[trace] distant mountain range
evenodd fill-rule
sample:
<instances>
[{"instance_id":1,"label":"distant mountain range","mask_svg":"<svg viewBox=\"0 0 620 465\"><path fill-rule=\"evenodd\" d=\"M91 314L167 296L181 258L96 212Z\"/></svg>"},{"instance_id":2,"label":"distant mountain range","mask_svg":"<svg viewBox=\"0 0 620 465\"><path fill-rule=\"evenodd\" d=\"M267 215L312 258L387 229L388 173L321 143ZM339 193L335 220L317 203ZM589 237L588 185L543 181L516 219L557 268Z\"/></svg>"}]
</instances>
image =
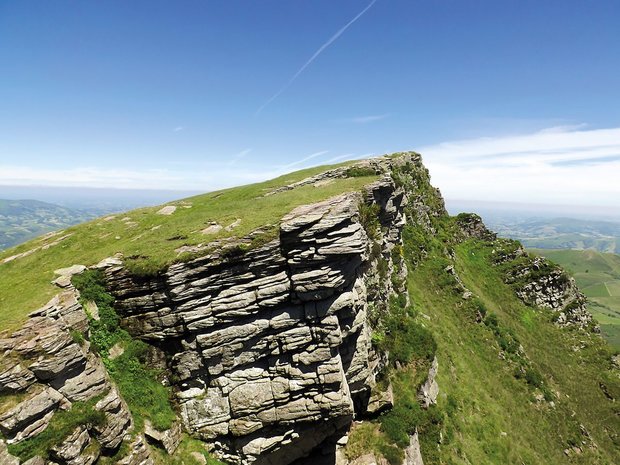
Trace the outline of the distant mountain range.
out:
<instances>
[{"instance_id":1,"label":"distant mountain range","mask_svg":"<svg viewBox=\"0 0 620 465\"><path fill-rule=\"evenodd\" d=\"M527 248L558 249L595 250L606 253L620 253L620 210L615 208L572 206L531 205L481 201L465 201L453 200L446 203L452 215L464 211L474 211L481 215L487 226L500 236L520 240Z\"/></svg>"},{"instance_id":2,"label":"distant mountain range","mask_svg":"<svg viewBox=\"0 0 620 465\"><path fill-rule=\"evenodd\" d=\"M94 218L101 213L97 210L83 210L68 208L36 200L6 200L0 199L0 250L13 246L44 233L63 228Z\"/></svg>"}]
</instances>

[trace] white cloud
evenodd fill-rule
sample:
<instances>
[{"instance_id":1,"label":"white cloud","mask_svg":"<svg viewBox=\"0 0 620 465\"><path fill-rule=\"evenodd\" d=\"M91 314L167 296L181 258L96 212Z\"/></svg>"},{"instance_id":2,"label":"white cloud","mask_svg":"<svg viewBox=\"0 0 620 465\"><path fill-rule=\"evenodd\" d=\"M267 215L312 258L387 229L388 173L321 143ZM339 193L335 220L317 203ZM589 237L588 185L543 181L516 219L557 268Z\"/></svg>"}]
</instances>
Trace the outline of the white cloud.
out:
<instances>
[{"instance_id":1,"label":"white cloud","mask_svg":"<svg viewBox=\"0 0 620 465\"><path fill-rule=\"evenodd\" d=\"M447 142L418 149L431 173L434 184L441 189L445 197L453 198L538 203L555 203L583 205L620 206L620 128L580 130L580 126L550 128L533 133L514 136L482 138Z\"/></svg>"},{"instance_id":2,"label":"white cloud","mask_svg":"<svg viewBox=\"0 0 620 465\"><path fill-rule=\"evenodd\" d=\"M389 114L380 114L378 115L374 115L360 116L349 118L339 120L340 122L347 123L366 124L365 123L373 122L385 119L389 117Z\"/></svg>"},{"instance_id":3,"label":"white cloud","mask_svg":"<svg viewBox=\"0 0 620 465\"><path fill-rule=\"evenodd\" d=\"M21 166L0 165L0 184L7 185L37 185L75 187L93 187L139 189L171 189L208 191L226 187L260 181L274 177L279 173L275 169L255 170L242 170L231 168L214 167L189 171L177 171L160 169L154 170L129 170L109 169L90 167L37 169Z\"/></svg>"},{"instance_id":4,"label":"white cloud","mask_svg":"<svg viewBox=\"0 0 620 465\"><path fill-rule=\"evenodd\" d=\"M251 148L247 148L232 156L228 164L230 166L235 164L249 154L252 150Z\"/></svg>"},{"instance_id":5,"label":"white cloud","mask_svg":"<svg viewBox=\"0 0 620 465\"><path fill-rule=\"evenodd\" d=\"M285 172L292 168L303 164L313 159L328 153L329 151L326 150L322 151L316 152L305 157L301 159L285 165L279 166L278 169L280 171Z\"/></svg>"},{"instance_id":6,"label":"white cloud","mask_svg":"<svg viewBox=\"0 0 620 465\"><path fill-rule=\"evenodd\" d=\"M185 127L179 126L177 128L176 126L173 130L173 132L179 132L185 129L183 128Z\"/></svg>"}]
</instances>

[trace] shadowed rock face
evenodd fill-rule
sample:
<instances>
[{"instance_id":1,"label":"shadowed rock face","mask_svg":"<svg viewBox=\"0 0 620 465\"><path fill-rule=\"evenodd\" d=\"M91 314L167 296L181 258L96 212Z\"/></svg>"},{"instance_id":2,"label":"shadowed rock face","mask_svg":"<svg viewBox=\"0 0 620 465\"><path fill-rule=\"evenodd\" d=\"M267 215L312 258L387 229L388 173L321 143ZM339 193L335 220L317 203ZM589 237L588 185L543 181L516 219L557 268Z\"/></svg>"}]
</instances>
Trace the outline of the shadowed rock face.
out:
<instances>
[{"instance_id":1,"label":"shadowed rock face","mask_svg":"<svg viewBox=\"0 0 620 465\"><path fill-rule=\"evenodd\" d=\"M299 207L281 219L279 239L233 258L222 258L222 254L212 254L187 263L173 265L160 278L142 279L132 276L120 265L106 269L106 277L124 326L135 336L157 345L165 352L185 428L214 444L216 454L230 462L280 464L289 463L305 455L328 438L349 427L354 416L365 412L379 359L372 349L366 315L369 303L392 292L390 278L374 286L369 294L367 283L372 275L376 281L376 258L370 259L371 241L359 219L360 202L379 204L383 226L378 243L384 259L390 260L390 249L401 242L401 230L405 223L403 209L407 197L387 176L366 189L365 193L347 193L316 204Z\"/></svg>"}]
</instances>

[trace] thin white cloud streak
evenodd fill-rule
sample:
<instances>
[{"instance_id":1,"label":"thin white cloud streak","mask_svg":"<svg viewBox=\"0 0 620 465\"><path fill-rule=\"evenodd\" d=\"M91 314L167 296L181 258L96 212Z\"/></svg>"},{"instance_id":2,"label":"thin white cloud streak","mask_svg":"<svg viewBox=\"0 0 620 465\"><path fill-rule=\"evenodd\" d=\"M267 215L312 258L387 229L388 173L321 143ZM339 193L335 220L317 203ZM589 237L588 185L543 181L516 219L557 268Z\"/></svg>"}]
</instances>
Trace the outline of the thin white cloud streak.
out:
<instances>
[{"instance_id":1,"label":"thin white cloud streak","mask_svg":"<svg viewBox=\"0 0 620 465\"><path fill-rule=\"evenodd\" d=\"M350 118L346 118L338 121L345 123L363 124L382 120L387 118L391 115L387 114L381 114L379 115L371 115L354 117Z\"/></svg>"},{"instance_id":2,"label":"thin white cloud streak","mask_svg":"<svg viewBox=\"0 0 620 465\"><path fill-rule=\"evenodd\" d=\"M185 127L179 126L175 128L174 127L173 132L179 132L185 129L183 128Z\"/></svg>"},{"instance_id":3,"label":"thin white cloud streak","mask_svg":"<svg viewBox=\"0 0 620 465\"><path fill-rule=\"evenodd\" d=\"M325 42L302 66L289 80L285 85L280 88L277 92L256 110L255 115L260 114L263 110L286 90L320 54L334 42L354 23L360 18L375 4L377 0L372 0L370 4L366 7Z\"/></svg>"},{"instance_id":4,"label":"thin white cloud streak","mask_svg":"<svg viewBox=\"0 0 620 465\"><path fill-rule=\"evenodd\" d=\"M356 160L370 158L374 157L375 155L371 153L367 153L359 155L354 155L356 154L348 153L350 154L346 154L335 157L324 161L325 164L329 164L334 163L339 161Z\"/></svg>"},{"instance_id":5,"label":"thin white cloud streak","mask_svg":"<svg viewBox=\"0 0 620 465\"><path fill-rule=\"evenodd\" d=\"M252 150L251 148L247 148L238 153L233 156L232 157L228 164L230 166L234 165L235 164L249 154Z\"/></svg>"},{"instance_id":6,"label":"thin white cloud streak","mask_svg":"<svg viewBox=\"0 0 620 465\"><path fill-rule=\"evenodd\" d=\"M418 149L431 173L433 181L446 197L456 199L472 199L514 202L620 206L620 161L616 159L620 154L620 128L575 131L568 128L550 128L546 130L517 136L495 137L447 142Z\"/></svg>"},{"instance_id":7,"label":"thin white cloud streak","mask_svg":"<svg viewBox=\"0 0 620 465\"><path fill-rule=\"evenodd\" d=\"M351 153L347 154L345 154L331 158L325 161L324 163L328 164L336 162L342 160L350 159L354 159L355 157L355 155Z\"/></svg>"},{"instance_id":8,"label":"thin white cloud streak","mask_svg":"<svg viewBox=\"0 0 620 465\"><path fill-rule=\"evenodd\" d=\"M326 150L322 151L316 152L305 157L301 159L285 165L278 166L278 171L284 171L289 170L289 169L303 164L313 159L328 153L329 151Z\"/></svg>"}]
</instances>

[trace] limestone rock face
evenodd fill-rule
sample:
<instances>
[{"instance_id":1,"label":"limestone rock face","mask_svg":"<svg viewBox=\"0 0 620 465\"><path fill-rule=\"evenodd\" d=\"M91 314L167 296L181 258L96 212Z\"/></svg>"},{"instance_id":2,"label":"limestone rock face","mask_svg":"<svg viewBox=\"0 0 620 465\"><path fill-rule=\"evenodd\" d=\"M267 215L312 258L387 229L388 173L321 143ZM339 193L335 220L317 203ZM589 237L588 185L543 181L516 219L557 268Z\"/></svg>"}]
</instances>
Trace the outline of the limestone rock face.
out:
<instances>
[{"instance_id":1,"label":"limestone rock face","mask_svg":"<svg viewBox=\"0 0 620 465\"><path fill-rule=\"evenodd\" d=\"M104 396L94 407L104 413L107 420L103 426L81 425L59 444L49 451L52 461L45 461L38 456L28 460L24 465L58 464L63 465L90 465L96 462L100 456L99 447L87 448L94 438L104 451L115 451L132 427L131 414L109 379L105 368L100 358L89 350L88 342L81 344L74 342L74 334L81 333L83 338L87 337L88 323L86 314L79 302L79 295L72 286L67 286L46 305L33 313L23 327L6 339L0 339L0 346L4 351L0 358L0 393L14 395L18 402L10 408L5 407L0 419L0 431L8 444L17 443L35 437L46 429L58 411L71 409L73 402L87 401L98 396ZM5 442L0 441L0 463L19 464L19 459L9 458Z\"/></svg>"},{"instance_id":2,"label":"limestone rock face","mask_svg":"<svg viewBox=\"0 0 620 465\"><path fill-rule=\"evenodd\" d=\"M91 440L91 439L85 426L81 426L75 429L60 445L54 447L51 452L54 459L59 461L68 465L91 465L97 458L97 456L91 455L81 457L80 455L85 448L87 447Z\"/></svg>"},{"instance_id":3,"label":"limestone rock face","mask_svg":"<svg viewBox=\"0 0 620 465\"><path fill-rule=\"evenodd\" d=\"M557 312L557 324L561 326L573 326L584 329L592 324L592 315L587 309L587 298L579 290L574 279L570 277L559 267L550 265L544 257L535 257L531 261L527 261L524 265L512 271L507 278L508 283L525 281L525 284L516 289L517 296L526 303Z\"/></svg>"},{"instance_id":4,"label":"limestone rock face","mask_svg":"<svg viewBox=\"0 0 620 465\"><path fill-rule=\"evenodd\" d=\"M165 449L168 454L173 454L180 444L182 437L182 427L180 422L175 422L170 429L163 431L159 431L152 427L151 423L147 420L145 420L145 436L151 440L156 442Z\"/></svg>"},{"instance_id":5,"label":"limestone rock face","mask_svg":"<svg viewBox=\"0 0 620 465\"><path fill-rule=\"evenodd\" d=\"M19 459L13 456L8 452L6 443L0 438L0 463L4 465L19 465L20 463Z\"/></svg>"},{"instance_id":6,"label":"limestone rock face","mask_svg":"<svg viewBox=\"0 0 620 465\"><path fill-rule=\"evenodd\" d=\"M403 211L407 198L388 175L359 193L346 193L318 203L297 208L281 219L279 237L261 247L237 254L214 253L189 262L172 265L162 276L151 278L132 277L123 266L110 266L105 271L108 287L114 295L123 326L133 335L160 347L165 353L185 429L209 441L220 458L233 463L285 464L305 455L328 438L348 428L353 418L366 410L381 357L373 352L367 318L368 304L393 292L391 279L371 283L376 273L377 257L370 257L373 244L360 220L360 203L373 203L379 206L382 229L375 246L392 267L390 251L401 242L401 231L405 223ZM373 165L377 172L388 172L391 160ZM342 176L339 171L328 176Z\"/></svg>"},{"instance_id":7,"label":"limestone rock face","mask_svg":"<svg viewBox=\"0 0 620 465\"><path fill-rule=\"evenodd\" d=\"M438 370L438 361L436 357L434 357L426 380L420 388L418 395L418 397L423 407L427 408L431 405L436 404L439 391L439 387L436 378Z\"/></svg>"},{"instance_id":8,"label":"limestone rock face","mask_svg":"<svg viewBox=\"0 0 620 465\"><path fill-rule=\"evenodd\" d=\"M130 445L130 451L128 455L117 462L117 465L154 465L154 462L150 455L145 438L141 435L137 435Z\"/></svg>"},{"instance_id":9,"label":"limestone rock face","mask_svg":"<svg viewBox=\"0 0 620 465\"><path fill-rule=\"evenodd\" d=\"M474 238L484 240L492 240L496 239L497 235L488 229L478 214L461 214L456 217L457 223L463 238Z\"/></svg>"},{"instance_id":10,"label":"limestone rock face","mask_svg":"<svg viewBox=\"0 0 620 465\"><path fill-rule=\"evenodd\" d=\"M410 438L410 442L409 446L405 450L405 458L402 465L424 465L423 458L421 454L418 434L417 430Z\"/></svg>"},{"instance_id":11,"label":"limestone rock face","mask_svg":"<svg viewBox=\"0 0 620 465\"><path fill-rule=\"evenodd\" d=\"M59 408L63 402L65 407L67 402L59 392L50 387L31 396L4 414L0 418L0 430L7 439L9 443L18 442L36 435L47 427L55 410Z\"/></svg>"}]
</instances>

